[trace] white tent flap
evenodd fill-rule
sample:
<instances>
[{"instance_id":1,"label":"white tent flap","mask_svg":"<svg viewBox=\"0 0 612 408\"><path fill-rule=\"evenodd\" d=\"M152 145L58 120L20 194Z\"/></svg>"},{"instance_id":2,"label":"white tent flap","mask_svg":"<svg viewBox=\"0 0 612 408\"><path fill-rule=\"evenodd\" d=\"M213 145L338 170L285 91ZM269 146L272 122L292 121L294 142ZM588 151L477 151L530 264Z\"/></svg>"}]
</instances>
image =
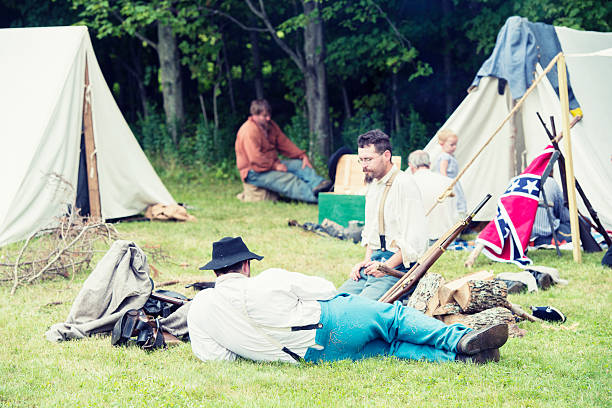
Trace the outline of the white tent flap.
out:
<instances>
[{"instance_id":1,"label":"white tent flap","mask_svg":"<svg viewBox=\"0 0 612 408\"><path fill-rule=\"evenodd\" d=\"M173 200L143 153L120 112L106 84L96 60L86 27L47 27L40 28L0 29L0 134L0 188L3 193L0 202L0 245L23 239L42 228L53 225L75 202L78 175L82 120L85 66L87 57L92 93L92 104L102 211L103 218L117 218L141 213L150 203L174 204Z\"/></svg>"}]
</instances>

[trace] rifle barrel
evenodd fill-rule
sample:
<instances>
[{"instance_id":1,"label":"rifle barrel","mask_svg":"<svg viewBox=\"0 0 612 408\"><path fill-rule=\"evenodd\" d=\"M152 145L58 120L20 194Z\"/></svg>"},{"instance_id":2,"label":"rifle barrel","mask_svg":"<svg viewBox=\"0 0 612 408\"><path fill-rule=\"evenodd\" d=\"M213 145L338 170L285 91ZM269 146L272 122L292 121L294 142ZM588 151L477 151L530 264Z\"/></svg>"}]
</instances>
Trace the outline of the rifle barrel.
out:
<instances>
[{"instance_id":1,"label":"rifle barrel","mask_svg":"<svg viewBox=\"0 0 612 408\"><path fill-rule=\"evenodd\" d=\"M182 306L183 305L189 302L188 300L181 299L164 295L155 293L151 293L150 297L156 300L162 301L176 305Z\"/></svg>"}]
</instances>

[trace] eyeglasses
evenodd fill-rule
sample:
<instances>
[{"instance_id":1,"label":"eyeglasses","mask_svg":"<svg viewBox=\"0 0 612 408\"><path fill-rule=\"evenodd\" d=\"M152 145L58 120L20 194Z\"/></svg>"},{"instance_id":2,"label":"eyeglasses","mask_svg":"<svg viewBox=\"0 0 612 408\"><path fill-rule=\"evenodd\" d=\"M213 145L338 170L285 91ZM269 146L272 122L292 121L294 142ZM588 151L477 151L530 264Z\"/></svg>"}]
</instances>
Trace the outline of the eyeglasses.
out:
<instances>
[{"instance_id":1,"label":"eyeglasses","mask_svg":"<svg viewBox=\"0 0 612 408\"><path fill-rule=\"evenodd\" d=\"M373 157L359 158L358 159L358 163L362 165L367 164L368 164L382 155L384 153L381 153Z\"/></svg>"}]
</instances>

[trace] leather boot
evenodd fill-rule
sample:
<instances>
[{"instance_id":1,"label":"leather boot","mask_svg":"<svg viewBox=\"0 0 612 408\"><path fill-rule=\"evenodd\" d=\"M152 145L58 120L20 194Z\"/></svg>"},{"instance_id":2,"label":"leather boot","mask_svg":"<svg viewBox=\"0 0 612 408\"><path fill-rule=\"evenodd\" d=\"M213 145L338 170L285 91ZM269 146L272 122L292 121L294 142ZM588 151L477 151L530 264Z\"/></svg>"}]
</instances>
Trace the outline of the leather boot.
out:
<instances>
[{"instance_id":1,"label":"leather boot","mask_svg":"<svg viewBox=\"0 0 612 408\"><path fill-rule=\"evenodd\" d=\"M314 187L312 191L315 197L318 197L319 192L328 192L332 186L334 184L329 180L323 180L323 181L319 183L316 187Z\"/></svg>"},{"instance_id":2,"label":"leather boot","mask_svg":"<svg viewBox=\"0 0 612 408\"><path fill-rule=\"evenodd\" d=\"M496 349L490 349L484 350L478 353L473 355L459 354L456 355L456 361L459 361L467 363L480 364L484 364L490 362L499 362L500 356L499 349L495 348Z\"/></svg>"},{"instance_id":3,"label":"leather boot","mask_svg":"<svg viewBox=\"0 0 612 408\"><path fill-rule=\"evenodd\" d=\"M478 330L471 331L462 337L457 344L456 349L457 353L460 354L474 355L484 350L491 349L497 349L504 345L508 337L508 327L506 323L501 323Z\"/></svg>"}]
</instances>

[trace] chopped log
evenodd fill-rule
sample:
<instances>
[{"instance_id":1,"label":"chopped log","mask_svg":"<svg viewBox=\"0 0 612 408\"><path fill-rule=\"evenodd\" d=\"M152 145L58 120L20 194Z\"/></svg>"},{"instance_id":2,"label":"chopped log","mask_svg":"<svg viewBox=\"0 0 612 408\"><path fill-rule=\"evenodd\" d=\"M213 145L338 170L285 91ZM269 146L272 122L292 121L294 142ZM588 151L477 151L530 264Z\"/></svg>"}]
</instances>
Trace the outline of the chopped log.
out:
<instances>
[{"instance_id":1,"label":"chopped log","mask_svg":"<svg viewBox=\"0 0 612 408\"><path fill-rule=\"evenodd\" d=\"M463 314L464 312L461 308L456 302L451 302L453 303L448 303L443 305L439 305L432 313L432 316L439 317L437 316L450 315L454 315Z\"/></svg>"},{"instance_id":2,"label":"chopped log","mask_svg":"<svg viewBox=\"0 0 612 408\"><path fill-rule=\"evenodd\" d=\"M505 283L501 281L492 281L474 280L466 283L465 287L455 293L455 299L465 313L474 313L500 306L504 306L508 303L507 298L507 287Z\"/></svg>"},{"instance_id":3,"label":"chopped log","mask_svg":"<svg viewBox=\"0 0 612 408\"><path fill-rule=\"evenodd\" d=\"M507 296L507 288L504 282L500 281L488 281L476 280L466 282L459 290L455 291L454 297L459 301L452 300L445 304L442 304L433 311L432 315L437 316L451 314L475 313L499 306L506 307L508 303Z\"/></svg>"},{"instance_id":4,"label":"chopped log","mask_svg":"<svg viewBox=\"0 0 612 408\"><path fill-rule=\"evenodd\" d=\"M431 312L438 306L438 300L437 293L440 286L444 283L444 279L440 274L432 273L427 273L420 281L416 287L415 290L407 301L406 305L431 316ZM430 303L436 303L433 305Z\"/></svg>"},{"instance_id":5,"label":"chopped log","mask_svg":"<svg viewBox=\"0 0 612 408\"><path fill-rule=\"evenodd\" d=\"M454 293L460 288L467 282L471 280L493 280L493 273L490 271L483 271L485 270L466 275L461 278L451 281L445 284L441 287L439 291L440 303L445 304L451 302L453 298Z\"/></svg>"},{"instance_id":6,"label":"chopped log","mask_svg":"<svg viewBox=\"0 0 612 408\"><path fill-rule=\"evenodd\" d=\"M508 324L509 328L509 335L512 337L522 337L525 332L516 325L512 312L504 307L496 307L474 314L458 314L441 316L437 317L442 320L445 324L451 324L460 323L476 330L495 324L504 323Z\"/></svg>"},{"instance_id":7,"label":"chopped log","mask_svg":"<svg viewBox=\"0 0 612 408\"><path fill-rule=\"evenodd\" d=\"M503 307L496 307L473 314L457 314L441 316L442 321L447 324L461 323L473 329L478 329L499 323L504 323L508 324L514 321L514 319L511 311Z\"/></svg>"}]
</instances>

